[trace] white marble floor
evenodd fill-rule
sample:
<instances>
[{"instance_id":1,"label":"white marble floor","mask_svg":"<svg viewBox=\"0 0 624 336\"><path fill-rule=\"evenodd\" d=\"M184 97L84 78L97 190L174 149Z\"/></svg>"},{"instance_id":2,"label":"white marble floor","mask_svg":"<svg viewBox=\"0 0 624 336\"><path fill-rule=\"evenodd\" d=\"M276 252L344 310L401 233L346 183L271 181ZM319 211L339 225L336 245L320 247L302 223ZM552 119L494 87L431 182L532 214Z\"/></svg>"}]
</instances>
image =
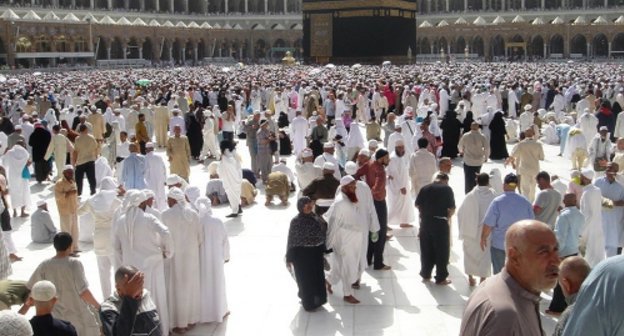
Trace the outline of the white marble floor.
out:
<instances>
[{"instance_id":1,"label":"white marble floor","mask_svg":"<svg viewBox=\"0 0 624 336\"><path fill-rule=\"evenodd\" d=\"M305 312L300 306L295 283L285 267L284 258L289 221L296 213L295 203L297 195L293 193L289 207L272 206L268 208L263 205L264 199L260 196L257 203L245 209L243 216L235 219L225 219L230 209L222 205L215 209L216 215L225 220L231 246L231 261L225 266L228 298L231 315L221 324L199 325L185 335L318 335L458 335L462 311L472 289L468 287L466 277L463 273L461 242L457 241L457 230L454 226L450 271L450 278L453 282L449 287L422 283L418 273L420 269L419 242L414 229L393 228L394 238L389 241L385 250L386 264L393 266L391 271L367 270L362 279L362 286L356 295L362 304L352 305L342 302L342 292L338 287L322 310L312 313ZM14 272L11 279L27 279L40 261L53 255L53 246L31 244L29 219L16 218L14 222L14 239L20 254L25 260L13 264ZM81 257L92 291L97 299L102 299L96 262L91 244L83 244ZM569 164L558 155L559 147L545 145L546 159L541 166L552 174L558 174L567 182L569 175ZM451 184L454 188L457 205L463 200L463 174L460 160L456 160L454 170L451 175ZM203 191L208 178L204 165L193 165L190 184L199 186ZM53 197L51 184L32 184L32 205L39 199ZM548 335L552 331L556 320L543 315L541 320ZM500 163L489 162L482 169L487 172L494 167L500 168L503 175L511 170ZM243 157L247 158L246 146L242 140L238 147ZM57 217L56 207L53 200L49 204L51 213ZM545 294L541 311L547 307L550 298Z\"/></svg>"}]
</instances>

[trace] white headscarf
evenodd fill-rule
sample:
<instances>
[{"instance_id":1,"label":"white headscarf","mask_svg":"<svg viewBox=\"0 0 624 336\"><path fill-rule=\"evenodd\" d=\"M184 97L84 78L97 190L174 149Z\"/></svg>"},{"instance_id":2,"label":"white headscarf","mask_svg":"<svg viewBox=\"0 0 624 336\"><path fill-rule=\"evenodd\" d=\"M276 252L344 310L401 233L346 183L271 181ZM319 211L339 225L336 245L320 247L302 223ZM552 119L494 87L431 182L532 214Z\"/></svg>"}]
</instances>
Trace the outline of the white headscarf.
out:
<instances>
[{"instance_id":1,"label":"white headscarf","mask_svg":"<svg viewBox=\"0 0 624 336\"><path fill-rule=\"evenodd\" d=\"M195 203L201 195L201 192L199 188L195 186L189 186L184 192L190 204L197 210L196 204Z\"/></svg>"},{"instance_id":2,"label":"white headscarf","mask_svg":"<svg viewBox=\"0 0 624 336\"><path fill-rule=\"evenodd\" d=\"M205 216L212 216L212 205L210 199L207 198L203 196L201 196L195 201L195 205L199 212L200 218L202 218Z\"/></svg>"},{"instance_id":3,"label":"white headscarf","mask_svg":"<svg viewBox=\"0 0 624 336\"><path fill-rule=\"evenodd\" d=\"M102 179L100 187L100 191L98 192L90 198L91 206L97 211L108 211L113 201L117 196L117 190L116 192L117 185L115 181L112 177L106 177Z\"/></svg>"},{"instance_id":4,"label":"white headscarf","mask_svg":"<svg viewBox=\"0 0 624 336\"><path fill-rule=\"evenodd\" d=\"M147 200L146 196L142 191L136 190L131 190L126 193L125 203L126 207L125 214L125 221L123 224L125 228L126 234L129 240L130 244L130 248L133 248L133 234L136 218L140 215L143 210L138 207L141 203Z\"/></svg>"}]
</instances>

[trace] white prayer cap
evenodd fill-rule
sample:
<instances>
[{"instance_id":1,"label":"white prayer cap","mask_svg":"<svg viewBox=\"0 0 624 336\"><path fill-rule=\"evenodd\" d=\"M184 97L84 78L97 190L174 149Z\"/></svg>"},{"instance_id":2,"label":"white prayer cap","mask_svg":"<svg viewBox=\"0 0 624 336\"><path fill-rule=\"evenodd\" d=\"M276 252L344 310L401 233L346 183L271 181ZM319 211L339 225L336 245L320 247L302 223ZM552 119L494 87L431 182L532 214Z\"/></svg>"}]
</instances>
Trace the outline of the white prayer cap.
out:
<instances>
[{"instance_id":1,"label":"white prayer cap","mask_svg":"<svg viewBox=\"0 0 624 336\"><path fill-rule=\"evenodd\" d=\"M301 156L304 158L312 157L313 155L313 154L312 150L311 150L307 148L302 151Z\"/></svg>"},{"instance_id":2,"label":"white prayer cap","mask_svg":"<svg viewBox=\"0 0 624 336\"><path fill-rule=\"evenodd\" d=\"M22 129L21 125L17 125L13 128L16 130L22 130Z\"/></svg>"},{"instance_id":3,"label":"white prayer cap","mask_svg":"<svg viewBox=\"0 0 624 336\"><path fill-rule=\"evenodd\" d=\"M577 178L581 176L581 172L578 170L573 170L571 173L571 177L573 178Z\"/></svg>"},{"instance_id":4,"label":"white prayer cap","mask_svg":"<svg viewBox=\"0 0 624 336\"><path fill-rule=\"evenodd\" d=\"M395 141L395 146L404 146L404 141L400 139Z\"/></svg>"},{"instance_id":5,"label":"white prayer cap","mask_svg":"<svg viewBox=\"0 0 624 336\"><path fill-rule=\"evenodd\" d=\"M589 108L584 108L584 112L583 110L584 113L589 113L590 112Z\"/></svg>"},{"instance_id":6,"label":"white prayer cap","mask_svg":"<svg viewBox=\"0 0 624 336\"><path fill-rule=\"evenodd\" d=\"M117 184L113 178L109 176L105 177L104 177L101 182L100 187L101 190L114 190L117 188Z\"/></svg>"},{"instance_id":7,"label":"white prayer cap","mask_svg":"<svg viewBox=\"0 0 624 336\"><path fill-rule=\"evenodd\" d=\"M201 197L201 192L199 188L195 186L189 186L184 192L186 196L191 204L195 204L196 200L200 197Z\"/></svg>"},{"instance_id":8,"label":"white prayer cap","mask_svg":"<svg viewBox=\"0 0 624 336\"><path fill-rule=\"evenodd\" d=\"M348 175L352 175L356 174L358 168L356 163L352 161L348 161L345 165L345 173Z\"/></svg>"},{"instance_id":9,"label":"white prayer cap","mask_svg":"<svg viewBox=\"0 0 624 336\"><path fill-rule=\"evenodd\" d=\"M413 108L411 106L407 106L404 110L405 114L410 116L413 115Z\"/></svg>"},{"instance_id":10,"label":"white prayer cap","mask_svg":"<svg viewBox=\"0 0 624 336\"><path fill-rule=\"evenodd\" d=\"M370 147L377 148L378 146L378 141L374 139L372 139L368 141L368 145L369 149Z\"/></svg>"},{"instance_id":11,"label":"white prayer cap","mask_svg":"<svg viewBox=\"0 0 624 336\"><path fill-rule=\"evenodd\" d=\"M74 170L74 167L71 165L65 165L63 171L72 170Z\"/></svg>"},{"instance_id":12,"label":"white prayer cap","mask_svg":"<svg viewBox=\"0 0 624 336\"><path fill-rule=\"evenodd\" d=\"M40 207L47 204L45 200L38 200L36 203L37 207Z\"/></svg>"},{"instance_id":13,"label":"white prayer cap","mask_svg":"<svg viewBox=\"0 0 624 336\"><path fill-rule=\"evenodd\" d=\"M326 142L323 146L324 149L327 149L334 148L334 144L333 144L330 142Z\"/></svg>"},{"instance_id":14,"label":"white prayer cap","mask_svg":"<svg viewBox=\"0 0 624 336\"><path fill-rule=\"evenodd\" d=\"M35 301L46 302L52 300L56 295L56 289L55 285L51 282L46 280L42 280L37 282L33 285L30 295Z\"/></svg>"},{"instance_id":15,"label":"white prayer cap","mask_svg":"<svg viewBox=\"0 0 624 336\"><path fill-rule=\"evenodd\" d=\"M147 148L152 148L153 150L154 146L154 143L152 142L147 142L145 146Z\"/></svg>"},{"instance_id":16,"label":"white prayer cap","mask_svg":"<svg viewBox=\"0 0 624 336\"><path fill-rule=\"evenodd\" d=\"M261 115L261 112L258 110L254 110L253 114L256 115Z\"/></svg>"},{"instance_id":17,"label":"white prayer cap","mask_svg":"<svg viewBox=\"0 0 624 336\"><path fill-rule=\"evenodd\" d=\"M368 148L365 148L361 149L358 153L358 155L362 155L368 157L372 156L371 155L370 150Z\"/></svg>"},{"instance_id":18,"label":"white prayer cap","mask_svg":"<svg viewBox=\"0 0 624 336\"><path fill-rule=\"evenodd\" d=\"M340 185L341 187L349 184L355 181L355 180L351 175L347 175L343 177L342 177L340 181Z\"/></svg>"},{"instance_id":19,"label":"white prayer cap","mask_svg":"<svg viewBox=\"0 0 624 336\"><path fill-rule=\"evenodd\" d=\"M24 316L10 310L0 311L0 324L3 328L0 328L0 336L33 336L33 331L29 321Z\"/></svg>"},{"instance_id":20,"label":"white prayer cap","mask_svg":"<svg viewBox=\"0 0 624 336\"><path fill-rule=\"evenodd\" d=\"M581 175L591 180L593 179L595 175L595 171L590 168L586 168L581 171Z\"/></svg>"},{"instance_id":21,"label":"white prayer cap","mask_svg":"<svg viewBox=\"0 0 624 336\"><path fill-rule=\"evenodd\" d=\"M218 170L220 163L219 161L213 161L208 165L207 170L210 176L211 175L216 175L218 174Z\"/></svg>"},{"instance_id":22,"label":"white prayer cap","mask_svg":"<svg viewBox=\"0 0 624 336\"><path fill-rule=\"evenodd\" d=\"M330 162L325 162L323 165L322 169L324 170L328 170L335 171L336 167L334 163Z\"/></svg>"},{"instance_id":23,"label":"white prayer cap","mask_svg":"<svg viewBox=\"0 0 624 336\"><path fill-rule=\"evenodd\" d=\"M601 126L599 129L599 131L607 131L608 133L608 127L606 126Z\"/></svg>"},{"instance_id":24,"label":"white prayer cap","mask_svg":"<svg viewBox=\"0 0 624 336\"><path fill-rule=\"evenodd\" d=\"M166 182L167 186L171 186L180 183L182 183L182 179L179 175L175 174L172 174L167 177Z\"/></svg>"},{"instance_id":25,"label":"white prayer cap","mask_svg":"<svg viewBox=\"0 0 624 336\"><path fill-rule=\"evenodd\" d=\"M184 203L186 197L184 193L181 189L177 187L174 187L170 189L167 194L167 197L175 200L179 203Z\"/></svg>"},{"instance_id":26,"label":"white prayer cap","mask_svg":"<svg viewBox=\"0 0 624 336\"><path fill-rule=\"evenodd\" d=\"M524 110L526 111L530 111L532 109L532 105L530 104L528 104L524 106Z\"/></svg>"}]
</instances>

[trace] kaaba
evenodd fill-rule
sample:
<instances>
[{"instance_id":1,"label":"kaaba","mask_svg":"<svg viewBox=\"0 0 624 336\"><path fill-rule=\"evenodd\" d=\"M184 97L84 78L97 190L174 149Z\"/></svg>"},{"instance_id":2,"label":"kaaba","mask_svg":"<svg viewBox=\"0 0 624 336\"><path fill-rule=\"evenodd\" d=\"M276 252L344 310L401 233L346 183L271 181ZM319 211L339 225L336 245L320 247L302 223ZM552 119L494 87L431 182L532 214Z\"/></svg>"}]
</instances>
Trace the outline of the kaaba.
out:
<instances>
[{"instance_id":1,"label":"kaaba","mask_svg":"<svg viewBox=\"0 0 624 336\"><path fill-rule=\"evenodd\" d=\"M416 36L416 15L417 7L416 0L303 0L303 49L304 58L311 62L324 63L328 62L339 63L380 63L386 60L394 60L400 62L407 59L409 50L415 50Z\"/></svg>"}]
</instances>

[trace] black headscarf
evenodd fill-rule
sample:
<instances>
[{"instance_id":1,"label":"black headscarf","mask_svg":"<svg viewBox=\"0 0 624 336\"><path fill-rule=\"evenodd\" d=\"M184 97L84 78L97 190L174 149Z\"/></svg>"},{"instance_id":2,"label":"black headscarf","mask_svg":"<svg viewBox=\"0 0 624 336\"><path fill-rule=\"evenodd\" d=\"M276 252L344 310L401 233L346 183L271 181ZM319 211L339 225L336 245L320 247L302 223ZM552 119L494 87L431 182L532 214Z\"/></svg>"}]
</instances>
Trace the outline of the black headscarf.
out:
<instances>
[{"instance_id":1,"label":"black headscarf","mask_svg":"<svg viewBox=\"0 0 624 336\"><path fill-rule=\"evenodd\" d=\"M291 220L288 236L287 249L289 250L295 247L312 247L319 246L325 243L327 226L323 219L313 213L305 214L303 211L304 206L312 201L309 197L305 196L297 200L297 208L300 213Z\"/></svg>"}]
</instances>

